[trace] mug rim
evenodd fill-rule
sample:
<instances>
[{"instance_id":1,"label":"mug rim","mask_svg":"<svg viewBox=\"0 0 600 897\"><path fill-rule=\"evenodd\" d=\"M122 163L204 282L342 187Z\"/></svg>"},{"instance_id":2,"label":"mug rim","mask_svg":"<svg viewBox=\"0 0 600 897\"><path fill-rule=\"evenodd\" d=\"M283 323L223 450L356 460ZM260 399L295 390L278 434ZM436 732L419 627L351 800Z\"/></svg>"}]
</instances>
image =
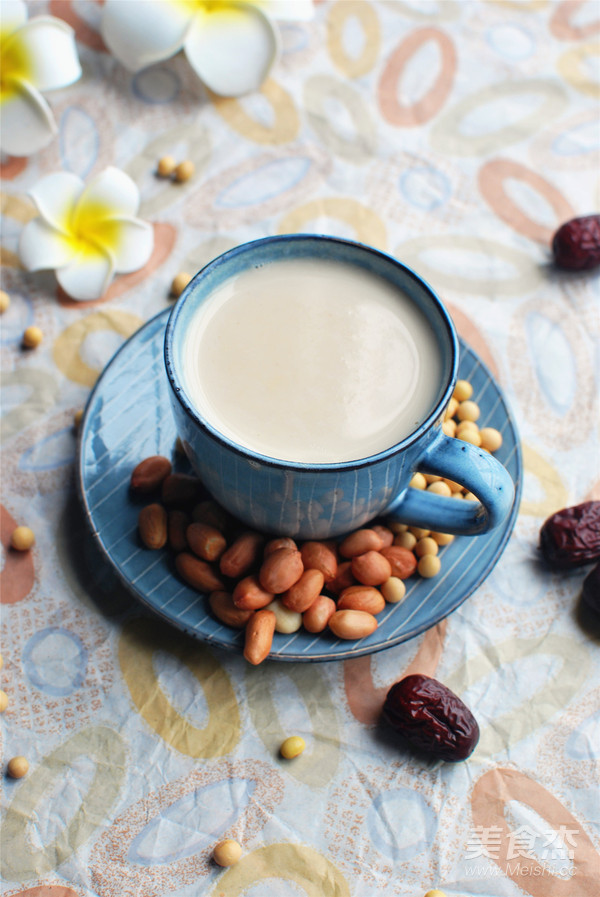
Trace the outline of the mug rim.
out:
<instances>
[{"instance_id":1,"label":"mug rim","mask_svg":"<svg viewBox=\"0 0 600 897\"><path fill-rule=\"evenodd\" d=\"M459 343L455 326L448 311L436 292L426 280L409 267L390 254L364 243L325 234L297 233L273 235L244 242L222 253L210 261L197 272L181 293L169 315L164 338L164 361L168 380L176 399L188 417L208 435L219 444L250 461L282 470L313 471L325 470L329 471L355 469L372 465L396 454L420 439L433 425L450 400L457 376L459 360ZM430 413L418 427L403 439L380 451L358 459L329 462L310 462L288 461L260 453L237 442L225 435L200 414L188 397L182 378L178 375L173 348L175 329L185 302L194 289L196 283L208 272L227 263L230 259L250 251L255 246L308 240L331 243L354 247L387 261L400 268L433 298L440 319L446 330L452 353L448 382L439 399Z\"/></svg>"}]
</instances>

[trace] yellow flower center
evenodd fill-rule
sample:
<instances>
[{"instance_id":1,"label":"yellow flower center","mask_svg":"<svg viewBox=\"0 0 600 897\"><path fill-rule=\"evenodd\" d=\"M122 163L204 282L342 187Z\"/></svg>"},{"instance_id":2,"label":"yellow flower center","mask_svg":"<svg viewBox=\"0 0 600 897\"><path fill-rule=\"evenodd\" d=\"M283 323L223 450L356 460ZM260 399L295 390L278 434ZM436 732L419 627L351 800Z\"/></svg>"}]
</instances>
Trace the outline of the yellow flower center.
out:
<instances>
[{"instance_id":1,"label":"yellow flower center","mask_svg":"<svg viewBox=\"0 0 600 897\"><path fill-rule=\"evenodd\" d=\"M265 0L237 0L233 3L229 0L174 0L176 3L184 8L188 14L196 15L199 14L208 14L216 12L226 12L228 9L234 11L236 6L242 3L258 6L264 5Z\"/></svg>"},{"instance_id":2,"label":"yellow flower center","mask_svg":"<svg viewBox=\"0 0 600 897\"><path fill-rule=\"evenodd\" d=\"M0 29L0 100L4 101L13 97L18 90L19 83L23 81L30 81L33 67L25 46L20 38L19 32L10 32Z\"/></svg>"},{"instance_id":3,"label":"yellow flower center","mask_svg":"<svg viewBox=\"0 0 600 897\"><path fill-rule=\"evenodd\" d=\"M121 237L121 226L119 220L114 219L115 210L100 201L88 201L77 203L70 213L67 220L64 224L64 229L68 235L68 239L75 252L89 256L97 256L98 252L113 255L117 253Z\"/></svg>"}]
</instances>

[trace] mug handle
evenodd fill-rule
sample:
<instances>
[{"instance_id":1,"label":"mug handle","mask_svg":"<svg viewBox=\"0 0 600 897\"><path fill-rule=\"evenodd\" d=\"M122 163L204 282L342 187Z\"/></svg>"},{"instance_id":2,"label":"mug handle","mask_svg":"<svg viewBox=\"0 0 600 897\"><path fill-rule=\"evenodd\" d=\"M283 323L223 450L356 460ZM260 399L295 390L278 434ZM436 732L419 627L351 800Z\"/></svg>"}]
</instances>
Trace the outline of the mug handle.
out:
<instances>
[{"instance_id":1,"label":"mug handle","mask_svg":"<svg viewBox=\"0 0 600 897\"><path fill-rule=\"evenodd\" d=\"M419 459L416 469L425 474L434 474L450 479L463 485L479 498L478 502L462 501L409 487L394 500L383 513L393 521L406 523L444 533L469 535L482 534L501 524L507 517L513 505L515 491L513 481L503 465L488 452L445 434L440 430Z\"/></svg>"}]
</instances>

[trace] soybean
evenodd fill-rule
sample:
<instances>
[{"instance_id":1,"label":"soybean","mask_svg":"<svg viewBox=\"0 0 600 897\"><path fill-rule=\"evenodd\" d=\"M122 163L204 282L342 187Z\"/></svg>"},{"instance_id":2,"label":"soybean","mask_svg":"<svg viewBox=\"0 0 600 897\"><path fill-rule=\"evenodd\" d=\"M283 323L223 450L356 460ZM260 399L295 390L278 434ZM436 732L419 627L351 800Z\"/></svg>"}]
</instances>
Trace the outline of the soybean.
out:
<instances>
[{"instance_id":1,"label":"soybean","mask_svg":"<svg viewBox=\"0 0 600 897\"><path fill-rule=\"evenodd\" d=\"M228 867L236 864L240 860L242 853L242 849L239 843L232 839L227 839L218 843L213 850L213 858L216 863L223 867Z\"/></svg>"},{"instance_id":2,"label":"soybean","mask_svg":"<svg viewBox=\"0 0 600 897\"><path fill-rule=\"evenodd\" d=\"M303 753L306 747L304 739L300 736L290 736L284 740L280 747L280 755L286 759L293 759Z\"/></svg>"}]
</instances>

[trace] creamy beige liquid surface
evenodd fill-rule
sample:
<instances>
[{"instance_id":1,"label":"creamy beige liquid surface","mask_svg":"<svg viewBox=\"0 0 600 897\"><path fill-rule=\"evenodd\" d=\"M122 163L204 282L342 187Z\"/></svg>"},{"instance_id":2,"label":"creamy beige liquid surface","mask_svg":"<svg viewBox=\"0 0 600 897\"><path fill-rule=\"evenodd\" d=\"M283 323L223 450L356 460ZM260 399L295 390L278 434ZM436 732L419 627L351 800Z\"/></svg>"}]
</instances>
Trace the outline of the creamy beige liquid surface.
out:
<instances>
[{"instance_id":1,"label":"creamy beige liquid surface","mask_svg":"<svg viewBox=\"0 0 600 897\"><path fill-rule=\"evenodd\" d=\"M383 279L350 265L324 260L301 259L280 261L233 276L202 304L190 327L185 346L185 386L192 403L215 428L234 441L261 454L287 461L322 463L360 459L387 448L409 435L428 416L437 398L442 368L436 339L425 317L406 296Z\"/></svg>"}]
</instances>

